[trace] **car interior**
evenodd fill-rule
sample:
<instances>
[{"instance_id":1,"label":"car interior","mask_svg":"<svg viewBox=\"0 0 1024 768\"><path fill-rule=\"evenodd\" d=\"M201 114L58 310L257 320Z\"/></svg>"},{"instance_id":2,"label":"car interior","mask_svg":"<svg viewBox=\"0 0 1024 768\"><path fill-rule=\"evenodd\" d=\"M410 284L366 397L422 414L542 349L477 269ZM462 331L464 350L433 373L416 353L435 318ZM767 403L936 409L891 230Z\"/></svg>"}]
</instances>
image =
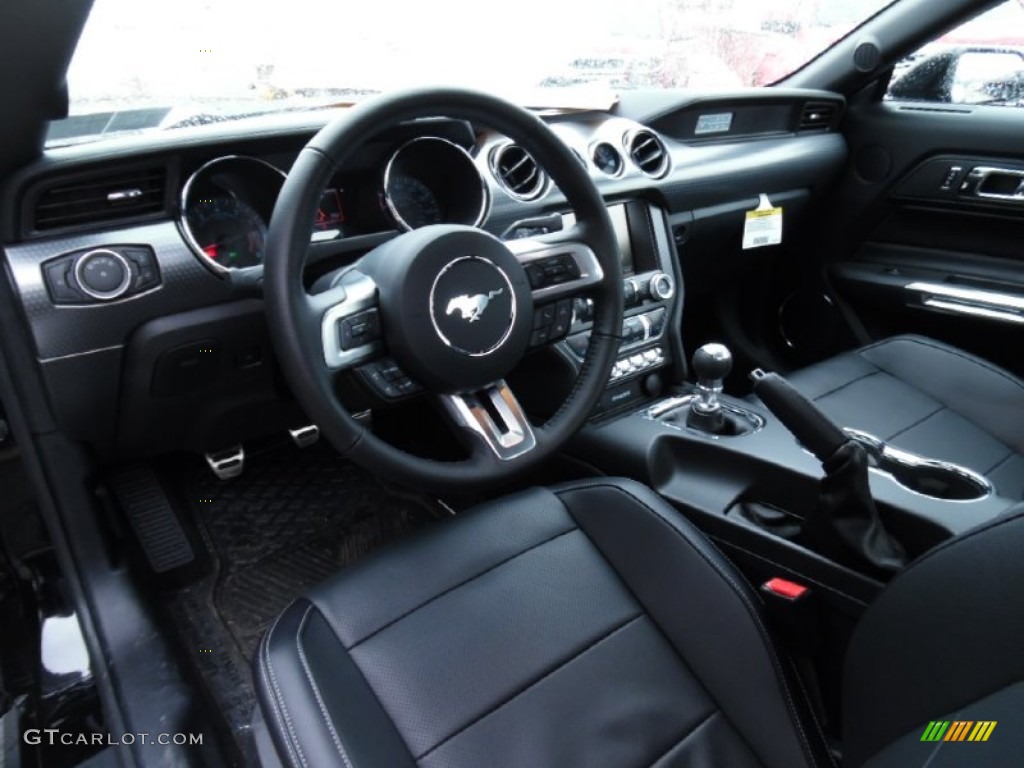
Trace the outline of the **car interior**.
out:
<instances>
[{"instance_id":1,"label":"car interior","mask_svg":"<svg viewBox=\"0 0 1024 768\"><path fill-rule=\"evenodd\" d=\"M1024 108L1024 1L899 0L862 12L815 56L764 88L653 87L658 70L645 60L639 87L624 87L629 58L566 56L576 70L556 75L558 93L519 101L487 88L440 83L337 94L315 108L256 109L236 115L144 108L76 113L72 64L86 25L109 19L92 0L7 0L0 12L0 260L0 766L377 766L796 767L1019 766L1024 749ZM796 34L822 3L794 0L795 17L756 24L757 40ZM991 12L1020 22L990 44L954 32ZM589 61L616 85L614 94L571 90ZM703 24L697 3L677 2L678 26ZM277 80L273 98L289 106L304 90ZM950 48L917 58L945 36Z\"/></svg>"}]
</instances>

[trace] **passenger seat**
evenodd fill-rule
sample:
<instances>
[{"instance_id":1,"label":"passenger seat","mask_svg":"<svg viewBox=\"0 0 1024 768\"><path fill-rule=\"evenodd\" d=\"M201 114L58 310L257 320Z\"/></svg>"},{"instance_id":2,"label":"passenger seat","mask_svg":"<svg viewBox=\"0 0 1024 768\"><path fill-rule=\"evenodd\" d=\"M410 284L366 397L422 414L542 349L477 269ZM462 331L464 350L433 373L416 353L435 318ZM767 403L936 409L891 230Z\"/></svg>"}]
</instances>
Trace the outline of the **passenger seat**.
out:
<instances>
[{"instance_id":1,"label":"passenger seat","mask_svg":"<svg viewBox=\"0 0 1024 768\"><path fill-rule=\"evenodd\" d=\"M908 335L890 338L805 368L787 378L840 425L867 432L895 446L921 455L962 465L987 477L1002 497L1024 499L1024 381L983 359L929 338Z\"/></svg>"}]
</instances>

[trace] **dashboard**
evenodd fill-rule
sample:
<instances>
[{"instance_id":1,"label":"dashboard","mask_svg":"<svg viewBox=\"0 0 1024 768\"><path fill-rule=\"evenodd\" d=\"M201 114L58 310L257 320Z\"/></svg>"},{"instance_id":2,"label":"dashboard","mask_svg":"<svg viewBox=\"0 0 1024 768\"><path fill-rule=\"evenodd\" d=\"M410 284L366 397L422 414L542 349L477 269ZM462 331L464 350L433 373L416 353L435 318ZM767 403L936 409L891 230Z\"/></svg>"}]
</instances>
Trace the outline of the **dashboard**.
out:
<instances>
[{"instance_id":1,"label":"dashboard","mask_svg":"<svg viewBox=\"0 0 1024 768\"><path fill-rule=\"evenodd\" d=\"M3 249L60 427L107 456L221 448L226 441L303 423L274 367L260 299L267 230L285 175L301 148L324 123L324 115L289 115L54 150L4 184ZM612 112L564 112L545 117L588 172L606 199L618 238L627 307L621 355L595 418L652 397L685 375L680 338L684 289L727 260L703 256L703 249L729 241L761 194L768 193L797 221L816 188L828 184L846 161L845 144L835 129L843 107L841 97L819 92L794 91L643 102L623 99ZM309 285L403 232L439 222L479 226L509 242L539 238L573 224L560 190L523 148L483 126L440 118L394 126L366 145L325 185L311 226L306 278ZM551 407L546 398L570 385L586 350L590 305L580 297L538 308L534 347L518 377L538 414ZM380 366L339 384L340 394L356 408L385 407L416 395L381 386ZM530 280L558 280L558 263L531 265ZM827 119L808 129L804 119L810 111Z\"/></svg>"}]
</instances>

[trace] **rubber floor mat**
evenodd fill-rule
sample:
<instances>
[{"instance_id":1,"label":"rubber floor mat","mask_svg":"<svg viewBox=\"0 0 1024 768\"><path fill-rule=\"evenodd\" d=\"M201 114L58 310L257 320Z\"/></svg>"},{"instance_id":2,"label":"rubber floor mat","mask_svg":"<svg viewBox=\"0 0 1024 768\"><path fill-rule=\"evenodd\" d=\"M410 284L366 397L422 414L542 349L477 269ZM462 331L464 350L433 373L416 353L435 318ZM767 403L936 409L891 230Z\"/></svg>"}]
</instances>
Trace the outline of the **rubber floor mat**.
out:
<instances>
[{"instance_id":1,"label":"rubber floor mat","mask_svg":"<svg viewBox=\"0 0 1024 768\"><path fill-rule=\"evenodd\" d=\"M214 572L199 582L168 594L168 609L187 656L199 672L212 704L223 713L243 763L253 759L248 734L255 701L250 664L262 635L279 613L305 590L377 548L442 516L441 507L428 497L387 487L367 472L339 458L326 447L317 446L300 450L289 445L247 459L246 471L236 479L222 482L196 463L175 472L173 483L179 496L187 501L192 518L214 561Z\"/></svg>"}]
</instances>

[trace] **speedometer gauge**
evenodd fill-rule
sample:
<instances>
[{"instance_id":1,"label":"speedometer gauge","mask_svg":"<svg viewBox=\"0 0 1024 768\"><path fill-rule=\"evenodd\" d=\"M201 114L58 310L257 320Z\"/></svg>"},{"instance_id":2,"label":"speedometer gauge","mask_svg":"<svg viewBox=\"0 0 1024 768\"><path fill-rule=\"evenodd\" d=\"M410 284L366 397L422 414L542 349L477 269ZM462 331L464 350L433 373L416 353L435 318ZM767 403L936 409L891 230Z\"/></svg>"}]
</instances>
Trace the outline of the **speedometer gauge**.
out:
<instances>
[{"instance_id":1,"label":"speedometer gauge","mask_svg":"<svg viewBox=\"0 0 1024 768\"><path fill-rule=\"evenodd\" d=\"M463 147L440 137L422 136L411 140L398 148L389 159L384 170L382 201L386 211L400 228L408 230L435 224L460 224L479 226L485 217L488 201L485 183L473 159Z\"/></svg>"},{"instance_id":2,"label":"speedometer gauge","mask_svg":"<svg viewBox=\"0 0 1024 768\"><path fill-rule=\"evenodd\" d=\"M396 175L390 182L388 189L390 200L396 214L412 229L431 224L436 224L442 221L441 207L436 195L425 183L416 177L405 175Z\"/></svg>"},{"instance_id":3,"label":"speedometer gauge","mask_svg":"<svg viewBox=\"0 0 1024 768\"><path fill-rule=\"evenodd\" d=\"M221 196L201 199L185 212L190 229L201 251L213 262L228 269L234 269L255 266L262 263L267 233L267 227L260 215L253 207L235 197Z\"/></svg>"}]
</instances>

